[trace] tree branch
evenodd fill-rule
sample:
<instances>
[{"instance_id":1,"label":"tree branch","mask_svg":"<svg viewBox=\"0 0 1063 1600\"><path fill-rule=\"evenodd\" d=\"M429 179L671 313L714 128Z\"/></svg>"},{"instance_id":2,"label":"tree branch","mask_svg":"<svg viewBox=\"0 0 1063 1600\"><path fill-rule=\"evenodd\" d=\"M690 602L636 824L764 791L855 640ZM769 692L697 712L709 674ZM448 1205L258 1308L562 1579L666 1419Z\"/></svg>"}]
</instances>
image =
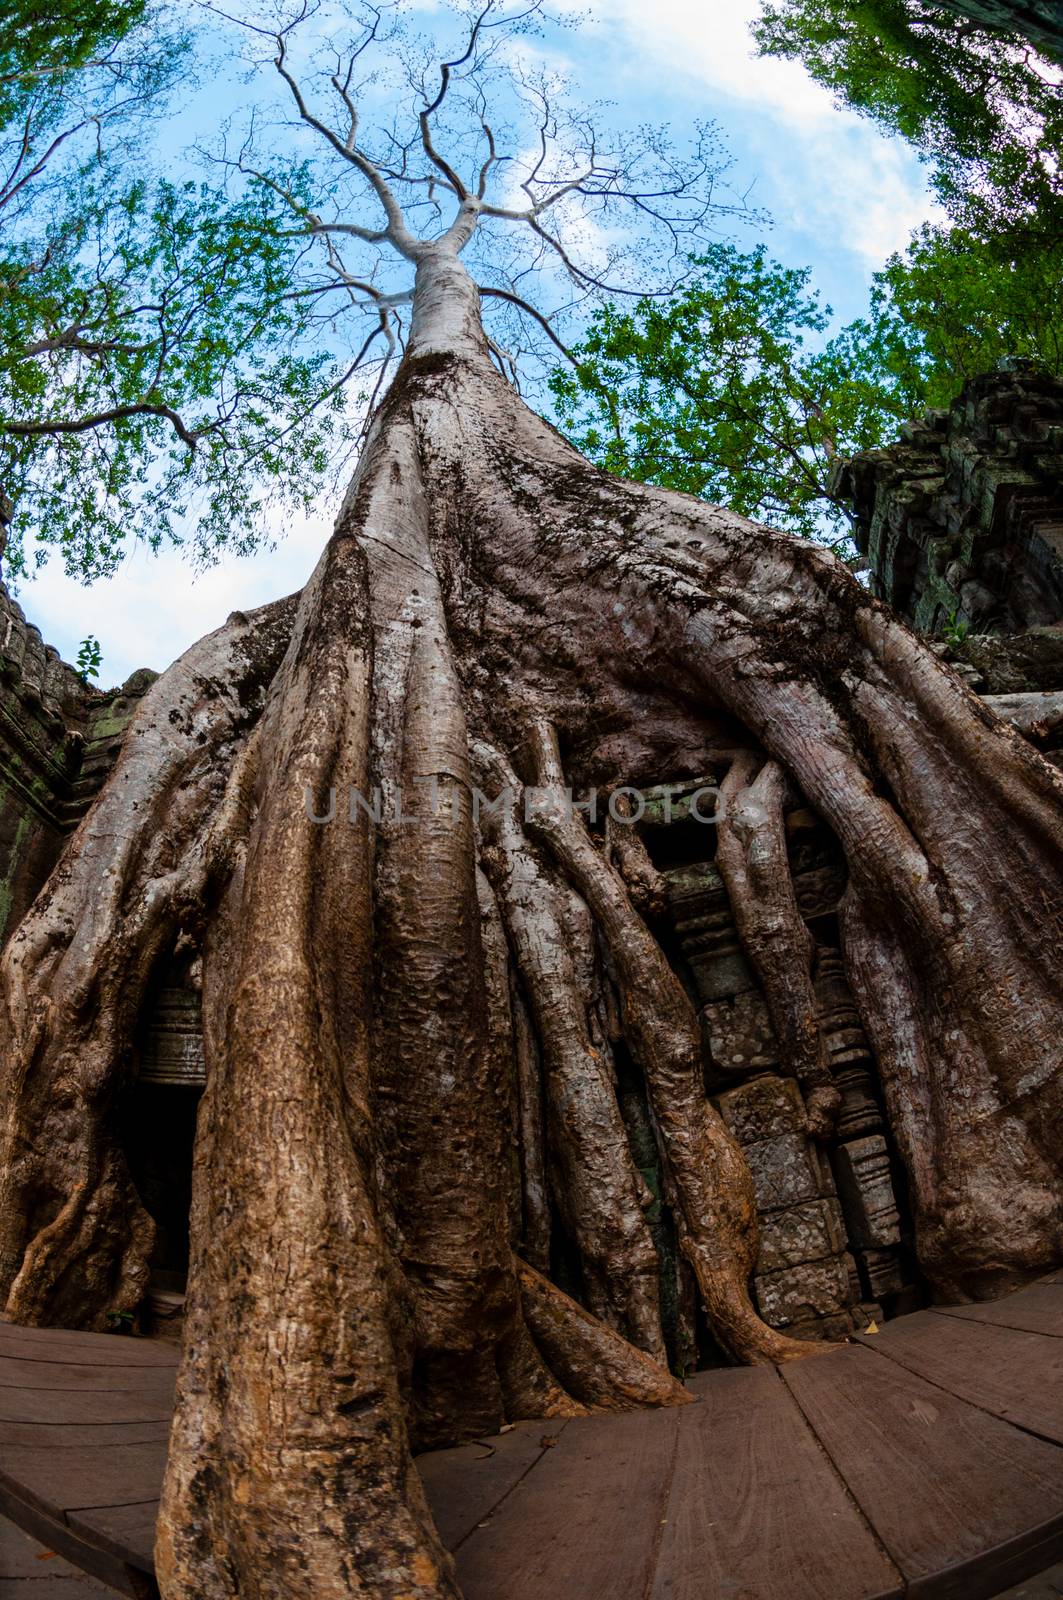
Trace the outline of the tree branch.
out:
<instances>
[{"instance_id":1,"label":"tree branch","mask_svg":"<svg viewBox=\"0 0 1063 1600\"><path fill-rule=\"evenodd\" d=\"M137 416L157 416L169 421L178 437L194 452L202 433L190 430L176 411L166 405L146 402L135 402L75 419L44 419L37 421L19 421L15 419L0 419L0 432L17 437L64 435L84 433L110 422L118 421Z\"/></svg>"}]
</instances>

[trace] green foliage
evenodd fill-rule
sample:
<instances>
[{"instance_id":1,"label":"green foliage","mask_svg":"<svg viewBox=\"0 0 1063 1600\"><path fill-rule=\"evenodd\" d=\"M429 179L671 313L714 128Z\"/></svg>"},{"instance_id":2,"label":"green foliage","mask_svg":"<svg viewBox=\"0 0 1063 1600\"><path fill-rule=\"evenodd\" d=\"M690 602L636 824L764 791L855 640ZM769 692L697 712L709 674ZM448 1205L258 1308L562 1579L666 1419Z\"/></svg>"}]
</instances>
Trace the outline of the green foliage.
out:
<instances>
[{"instance_id":1,"label":"green foliage","mask_svg":"<svg viewBox=\"0 0 1063 1600\"><path fill-rule=\"evenodd\" d=\"M572 370L557 371L550 380L560 424L583 452L611 472L692 493L801 535L838 540L848 532L848 513L831 495L831 460L894 440L900 424L928 407L951 404L966 378L985 372L1006 356L1025 356L1063 375L1063 301L1048 253L1015 259L1007 235L992 247L960 231L926 227L874 277L869 314L824 341L831 313L809 286L810 273L778 266L761 248L747 254L722 244L698 260L695 278L670 301L645 299L632 308L607 306L596 313Z\"/></svg>"},{"instance_id":2,"label":"green foliage","mask_svg":"<svg viewBox=\"0 0 1063 1600\"><path fill-rule=\"evenodd\" d=\"M7 126L31 109L36 119L61 116L70 84L94 64L103 64L144 18L148 0L50 0L49 4L13 2L5 5L0 20L0 124ZM119 75L112 67L112 82Z\"/></svg>"},{"instance_id":3,"label":"green foliage","mask_svg":"<svg viewBox=\"0 0 1063 1600\"><path fill-rule=\"evenodd\" d=\"M952 647L957 647L965 642L969 634L969 623L965 621L958 621L958 611L953 610L948 617L942 636L946 644Z\"/></svg>"},{"instance_id":4,"label":"green foliage","mask_svg":"<svg viewBox=\"0 0 1063 1600\"><path fill-rule=\"evenodd\" d=\"M578 351L575 372L556 372L551 383L561 423L578 447L610 471L698 495L799 534L844 537L848 527L846 511L830 496L830 458L881 443L921 399L920 374L884 380L869 351L870 327L852 331L817 351L808 342L820 343L831 313L809 289L809 272L782 268L760 248L748 254L721 244L697 261L697 276L671 301L641 300L632 310L600 309Z\"/></svg>"},{"instance_id":5,"label":"green foliage","mask_svg":"<svg viewBox=\"0 0 1063 1600\"><path fill-rule=\"evenodd\" d=\"M1060 255L1038 230L1008 231L981 237L963 228L946 229L926 225L917 231L904 255L894 255L874 280L870 319L857 326L864 343L870 345L885 380L896 383L931 406L947 406L967 378L989 371L1005 357L1025 357L1057 375L1063 375L1063 297L1060 293Z\"/></svg>"},{"instance_id":6,"label":"green foliage","mask_svg":"<svg viewBox=\"0 0 1063 1600\"><path fill-rule=\"evenodd\" d=\"M947 406L967 378L990 369L1005 356L1023 356L1063 374L1063 188L1057 151L1063 146L1063 98L1052 71L1028 46L1006 41L921 0L768 0L754 31L763 52L798 60L840 100L914 143L931 165L949 225L926 225L875 275L868 314L824 343L829 313L809 287L809 275L721 245L703 259L697 279L671 302L642 301L633 309L600 311L577 353L577 371L556 374L552 384L562 424L580 447L610 470L692 492L802 534L844 533L846 513L830 499L830 457L876 446L896 436L898 424L928 406Z\"/></svg>"},{"instance_id":7,"label":"green foliage","mask_svg":"<svg viewBox=\"0 0 1063 1600\"><path fill-rule=\"evenodd\" d=\"M935 181L949 211L959 222L969 199L992 191L1005 199L1012 213L1030 214L1060 193L1057 155L1063 136L1063 102L1052 70L1023 41L1010 41L973 22L962 22L931 0L766 0L753 31L762 53L797 60L844 104L862 112L919 147L935 169Z\"/></svg>"},{"instance_id":8,"label":"green foliage","mask_svg":"<svg viewBox=\"0 0 1063 1600\"><path fill-rule=\"evenodd\" d=\"M326 352L304 353L314 301L292 291L292 278L306 242L288 237L266 189L250 190L236 200L203 184L135 181L72 194L68 212L39 240L0 259L0 474L16 506L7 561L18 572L32 538L38 561L49 547L59 547L68 571L92 578L112 570L131 534L155 547L165 540L188 544L199 562L209 562L222 547L248 551L263 540L263 508L270 499L306 504L325 465L338 400L333 364Z\"/></svg>"},{"instance_id":9,"label":"green foliage","mask_svg":"<svg viewBox=\"0 0 1063 1600\"><path fill-rule=\"evenodd\" d=\"M102 659L102 649L97 639L91 633L80 644L77 656L77 668L83 680L87 683L90 678L94 679L99 677L99 670Z\"/></svg>"},{"instance_id":10,"label":"green foliage","mask_svg":"<svg viewBox=\"0 0 1063 1600\"><path fill-rule=\"evenodd\" d=\"M187 41L142 0L61 0L59 6L15 5L0 22L0 202L0 481L15 507L5 560L14 575L58 548L68 572L91 579L111 571L132 539L183 544L203 564L225 546L244 552L264 542L266 504L307 505L328 462L339 399L335 363L321 348L313 296L296 282L308 240L292 236L290 210L267 185L246 182L227 191L199 182L154 178L139 146L146 116L158 116L178 75L191 69Z\"/></svg>"}]
</instances>

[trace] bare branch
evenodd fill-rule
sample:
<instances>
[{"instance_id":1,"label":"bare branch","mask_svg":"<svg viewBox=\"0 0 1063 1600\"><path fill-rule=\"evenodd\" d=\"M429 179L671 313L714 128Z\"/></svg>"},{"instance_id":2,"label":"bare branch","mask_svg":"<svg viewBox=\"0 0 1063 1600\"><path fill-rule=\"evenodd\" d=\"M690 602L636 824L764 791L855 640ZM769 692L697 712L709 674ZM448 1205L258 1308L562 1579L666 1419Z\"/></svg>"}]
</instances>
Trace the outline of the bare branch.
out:
<instances>
[{"instance_id":1,"label":"bare branch","mask_svg":"<svg viewBox=\"0 0 1063 1600\"><path fill-rule=\"evenodd\" d=\"M288 87L302 120L320 134L343 159L361 173L375 193L387 218L386 239L405 258L416 261L422 243L409 231L399 202L377 166L360 150L351 147L309 109L297 80L287 68L286 30L275 36L278 53L274 60L275 69Z\"/></svg>"},{"instance_id":2,"label":"bare branch","mask_svg":"<svg viewBox=\"0 0 1063 1600\"><path fill-rule=\"evenodd\" d=\"M558 350L575 366L577 362L571 351L558 336L547 318L529 303L514 293L495 287L478 285L480 295L504 300L512 304L538 322Z\"/></svg>"}]
</instances>

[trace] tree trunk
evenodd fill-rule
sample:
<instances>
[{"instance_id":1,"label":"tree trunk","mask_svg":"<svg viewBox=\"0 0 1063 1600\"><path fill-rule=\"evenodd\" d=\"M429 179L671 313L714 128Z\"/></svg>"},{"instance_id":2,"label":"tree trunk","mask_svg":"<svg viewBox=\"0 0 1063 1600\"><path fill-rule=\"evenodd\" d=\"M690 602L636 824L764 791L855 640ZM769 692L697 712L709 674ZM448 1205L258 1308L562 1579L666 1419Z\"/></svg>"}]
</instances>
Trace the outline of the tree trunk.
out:
<instances>
[{"instance_id":1,"label":"tree trunk","mask_svg":"<svg viewBox=\"0 0 1063 1600\"><path fill-rule=\"evenodd\" d=\"M815 1352L760 1322L747 1291L758 1244L748 1170L701 1086L696 1018L644 919L658 902L652 870L628 841L599 843L558 798L565 785L612 787L702 771L708 748L736 749L719 858L749 958L763 980L787 1065L807 1091L811 1125L823 1132L836 1107L778 828L781 791L792 781L833 830L848 861L844 955L908 1175L921 1264L944 1293L981 1295L1048 1267L1063 1256L1057 982L1062 945L1060 776L825 552L684 496L616 480L586 464L490 366L473 287L453 253L420 262L411 348L377 416L333 535L303 596L231 624L184 656L147 695L113 777L5 953L0 1288L15 1319L97 1326L142 1297L151 1238L112 1128L135 1019L153 968L180 931L202 949L207 1083L197 1137L188 1328L157 1552L164 1600L457 1594L411 1465L410 1449L490 1432L509 1418L685 1402L687 1392L664 1370L656 1252L617 1094L596 954L599 940L615 971L623 1046L644 1078L682 1245L718 1341L738 1361L775 1361ZM580 1305L550 1278L557 1229L578 1262Z\"/></svg>"}]
</instances>

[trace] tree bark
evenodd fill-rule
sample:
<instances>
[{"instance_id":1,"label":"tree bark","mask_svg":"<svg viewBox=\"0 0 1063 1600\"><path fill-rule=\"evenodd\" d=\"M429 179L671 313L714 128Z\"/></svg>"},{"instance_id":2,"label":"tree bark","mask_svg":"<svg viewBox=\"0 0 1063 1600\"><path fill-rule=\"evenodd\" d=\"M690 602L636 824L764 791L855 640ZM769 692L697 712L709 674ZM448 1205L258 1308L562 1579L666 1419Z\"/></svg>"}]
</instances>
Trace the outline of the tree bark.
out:
<instances>
[{"instance_id":1,"label":"tree bark","mask_svg":"<svg viewBox=\"0 0 1063 1600\"><path fill-rule=\"evenodd\" d=\"M443 249L419 262L411 348L375 420L332 540L300 601L232 622L167 672L144 701L118 768L4 956L2 1285L11 1317L97 1326L143 1293L151 1236L117 1146L112 1113L145 985L180 930L203 945L206 1071L196 1155L189 1323L160 1529L158 1564L164 1600L457 1594L411 1465L411 1447L477 1435L515 1416L684 1401L660 1360L659 1269L612 1070L612 1029L645 1076L685 1251L718 1339L739 1360L786 1360L818 1348L781 1337L755 1317L746 1283L758 1249L749 1172L703 1094L693 1011L650 931L657 887L635 851L599 852L584 824L522 814L522 786L637 784L705 772L709 754L755 749L756 763L733 767L737 806L720 857L743 942L763 980L784 1052L821 1117L830 1098L778 819L784 774L833 830L848 863L843 953L908 1175L921 1265L944 1294L987 1294L1057 1263L1063 1253L1060 1159L1061 777L825 552L687 497L610 478L585 462L491 369L472 283ZM603 941L621 992L619 1014L603 1028L594 946ZM565 1248L578 1297L550 1281ZM475 786L512 791L492 807L473 804Z\"/></svg>"}]
</instances>

